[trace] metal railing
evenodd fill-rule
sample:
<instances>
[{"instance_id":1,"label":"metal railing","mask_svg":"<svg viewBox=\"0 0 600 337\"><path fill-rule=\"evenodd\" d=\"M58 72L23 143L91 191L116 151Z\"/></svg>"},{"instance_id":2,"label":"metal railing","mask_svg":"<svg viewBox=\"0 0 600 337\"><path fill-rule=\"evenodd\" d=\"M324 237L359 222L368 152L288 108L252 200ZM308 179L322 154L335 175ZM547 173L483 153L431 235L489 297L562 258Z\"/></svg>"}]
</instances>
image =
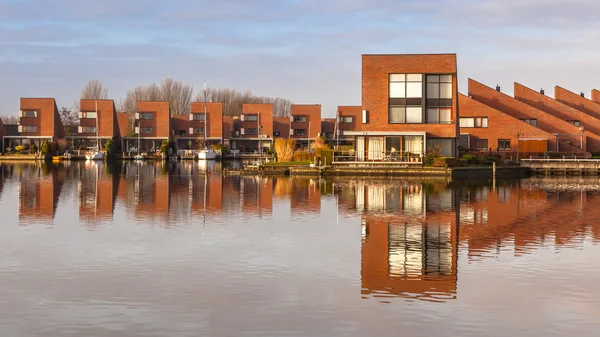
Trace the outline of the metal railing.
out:
<instances>
[{"instance_id":1,"label":"metal railing","mask_svg":"<svg viewBox=\"0 0 600 337\"><path fill-rule=\"evenodd\" d=\"M520 161L527 162L600 162L600 159L596 159L576 158L524 158Z\"/></svg>"},{"instance_id":2,"label":"metal railing","mask_svg":"<svg viewBox=\"0 0 600 337\"><path fill-rule=\"evenodd\" d=\"M333 158L333 162L353 162L376 163L411 163L420 164L423 162L423 158L421 154L394 152L380 152L366 151L362 152L350 151L348 152L335 152Z\"/></svg>"}]
</instances>

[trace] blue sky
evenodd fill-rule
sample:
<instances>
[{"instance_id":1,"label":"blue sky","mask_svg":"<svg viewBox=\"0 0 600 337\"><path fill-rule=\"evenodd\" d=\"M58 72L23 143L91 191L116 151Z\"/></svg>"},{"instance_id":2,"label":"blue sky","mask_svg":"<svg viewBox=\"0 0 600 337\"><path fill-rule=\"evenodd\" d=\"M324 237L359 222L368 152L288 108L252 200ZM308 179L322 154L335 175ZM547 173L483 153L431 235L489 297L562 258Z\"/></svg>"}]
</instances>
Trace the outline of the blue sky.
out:
<instances>
[{"instance_id":1,"label":"blue sky","mask_svg":"<svg viewBox=\"0 0 600 337\"><path fill-rule=\"evenodd\" d=\"M130 88L172 77L200 88L204 79L213 87L230 87L262 95L286 97L297 103L322 103L324 116L333 116L337 105L359 105L361 101L361 53L457 53L459 64L459 91L467 93L466 78L471 77L490 86L500 85L509 94L515 81L536 89L543 88L551 95L556 84L578 93L600 87L600 20L596 17L600 10L600 1L592 0L223 0L215 1L187 0L0 0L0 114L16 114L19 97L55 97L59 106L70 105L78 98L81 86L89 79L99 79L109 88L109 96L118 102Z\"/></svg>"}]
</instances>

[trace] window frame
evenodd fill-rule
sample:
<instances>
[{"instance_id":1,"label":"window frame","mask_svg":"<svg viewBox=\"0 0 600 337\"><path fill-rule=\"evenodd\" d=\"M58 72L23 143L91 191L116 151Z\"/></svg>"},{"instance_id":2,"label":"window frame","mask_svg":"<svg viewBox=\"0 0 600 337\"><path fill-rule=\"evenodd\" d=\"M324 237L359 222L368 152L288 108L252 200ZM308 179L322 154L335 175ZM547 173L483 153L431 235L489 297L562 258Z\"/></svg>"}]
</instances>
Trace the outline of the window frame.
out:
<instances>
[{"instance_id":1,"label":"window frame","mask_svg":"<svg viewBox=\"0 0 600 337\"><path fill-rule=\"evenodd\" d=\"M38 129L36 128L39 128L35 125L22 125L22 133L36 133ZM34 130L29 130L31 128Z\"/></svg>"},{"instance_id":2,"label":"window frame","mask_svg":"<svg viewBox=\"0 0 600 337\"><path fill-rule=\"evenodd\" d=\"M425 117L424 96L425 92L424 85L424 79L427 75L420 73L388 73L388 124L425 124L426 115ZM403 108L403 117L396 121L392 120L392 116L396 115L391 113L394 108ZM420 109L420 117L417 122L410 113L415 110ZM403 87L402 94L396 94L397 88L401 88L403 83ZM412 91L420 91L415 96L408 93ZM420 83L419 89L414 85Z\"/></svg>"},{"instance_id":3,"label":"window frame","mask_svg":"<svg viewBox=\"0 0 600 337\"><path fill-rule=\"evenodd\" d=\"M488 128L489 126L489 118L486 116L469 117L471 116L467 117L459 117L459 127L462 128ZM473 126L463 126L461 122L464 120L473 120Z\"/></svg>"},{"instance_id":4,"label":"window frame","mask_svg":"<svg viewBox=\"0 0 600 337\"><path fill-rule=\"evenodd\" d=\"M204 113L192 113L193 117L192 118L193 121L206 121L206 114Z\"/></svg>"},{"instance_id":5,"label":"window frame","mask_svg":"<svg viewBox=\"0 0 600 337\"><path fill-rule=\"evenodd\" d=\"M244 130L244 134L247 135L256 135L260 134L258 132L258 128L245 128ZM250 130L253 130L251 133ZM256 131L256 132L254 131L255 129Z\"/></svg>"},{"instance_id":6,"label":"window frame","mask_svg":"<svg viewBox=\"0 0 600 337\"><path fill-rule=\"evenodd\" d=\"M523 119L519 119L529 125L536 127L537 127L537 119L535 118L521 118Z\"/></svg>"},{"instance_id":7,"label":"window frame","mask_svg":"<svg viewBox=\"0 0 600 337\"><path fill-rule=\"evenodd\" d=\"M97 117L97 112L93 111L84 111L83 110L81 119L96 119ZM95 114L95 116L93 117L89 117L88 113L89 114Z\"/></svg>"},{"instance_id":8,"label":"window frame","mask_svg":"<svg viewBox=\"0 0 600 337\"><path fill-rule=\"evenodd\" d=\"M95 134L96 132L96 127L94 126L82 126L82 133L87 134Z\"/></svg>"},{"instance_id":9,"label":"window frame","mask_svg":"<svg viewBox=\"0 0 600 337\"><path fill-rule=\"evenodd\" d=\"M306 123L308 120L307 116L293 116L293 122L296 123Z\"/></svg>"},{"instance_id":10,"label":"window frame","mask_svg":"<svg viewBox=\"0 0 600 337\"><path fill-rule=\"evenodd\" d=\"M139 120L153 120L154 118L154 112L140 112L139 115ZM147 116L150 116L150 118L147 118Z\"/></svg>"},{"instance_id":11,"label":"window frame","mask_svg":"<svg viewBox=\"0 0 600 337\"><path fill-rule=\"evenodd\" d=\"M244 121L247 122L258 122L258 115L256 114L252 115L245 115L244 117Z\"/></svg>"},{"instance_id":12,"label":"window frame","mask_svg":"<svg viewBox=\"0 0 600 337\"><path fill-rule=\"evenodd\" d=\"M486 138L479 138L475 140L475 142L474 146L476 150L489 150L489 140ZM482 142L485 141L485 147L481 147L479 143L480 142Z\"/></svg>"},{"instance_id":13,"label":"window frame","mask_svg":"<svg viewBox=\"0 0 600 337\"><path fill-rule=\"evenodd\" d=\"M579 120L567 120L567 122L575 126L580 127L581 125L581 121Z\"/></svg>"},{"instance_id":14,"label":"window frame","mask_svg":"<svg viewBox=\"0 0 600 337\"><path fill-rule=\"evenodd\" d=\"M351 123L355 120L353 120L353 116L340 116L340 123Z\"/></svg>"},{"instance_id":15,"label":"window frame","mask_svg":"<svg viewBox=\"0 0 600 337\"><path fill-rule=\"evenodd\" d=\"M39 114L38 110L22 110L21 117L22 118L37 118ZM33 116L27 116L28 113L33 113Z\"/></svg>"},{"instance_id":16,"label":"window frame","mask_svg":"<svg viewBox=\"0 0 600 337\"><path fill-rule=\"evenodd\" d=\"M509 139L498 139L498 148L497 146L498 151L511 151L511 140ZM501 142L508 142L508 149L506 146L502 147L501 146Z\"/></svg>"},{"instance_id":17,"label":"window frame","mask_svg":"<svg viewBox=\"0 0 600 337\"><path fill-rule=\"evenodd\" d=\"M451 108L443 107L427 107L426 110L426 123L429 124L446 124L444 125L452 124L452 110ZM449 120L442 122L440 117L441 115L441 111L443 110L448 111L449 113ZM429 118L429 111L431 110L436 110L436 118L437 118L435 122L430 121Z\"/></svg>"},{"instance_id":18,"label":"window frame","mask_svg":"<svg viewBox=\"0 0 600 337\"><path fill-rule=\"evenodd\" d=\"M307 132L307 130L305 129L293 129L293 132L294 136L306 136ZM302 131L301 133L299 132Z\"/></svg>"},{"instance_id":19,"label":"window frame","mask_svg":"<svg viewBox=\"0 0 600 337\"><path fill-rule=\"evenodd\" d=\"M141 127L140 128L140 134L152 134L153 132L153 127L151 126L143 126Z\"/></svg>"}]
</instances>

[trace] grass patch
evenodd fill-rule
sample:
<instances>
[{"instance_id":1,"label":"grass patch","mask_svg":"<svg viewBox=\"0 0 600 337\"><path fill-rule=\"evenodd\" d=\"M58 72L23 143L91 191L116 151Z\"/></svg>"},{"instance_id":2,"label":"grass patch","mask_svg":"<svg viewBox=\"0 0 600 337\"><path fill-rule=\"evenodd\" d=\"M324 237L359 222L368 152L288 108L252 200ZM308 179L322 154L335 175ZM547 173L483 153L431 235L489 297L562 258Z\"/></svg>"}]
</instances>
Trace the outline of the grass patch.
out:
<instances>
[{"instance_id":1,"label":"grass patch","mask_svg":"<svg viewBox=\"0 0 600 337\"><path fill-rule=\"evenodd\" d=\"M293 162L278 162L264 163L263 166L307 166L311 164L313 162L309 161L297 161Z\"/></svg>"}]
</instances>

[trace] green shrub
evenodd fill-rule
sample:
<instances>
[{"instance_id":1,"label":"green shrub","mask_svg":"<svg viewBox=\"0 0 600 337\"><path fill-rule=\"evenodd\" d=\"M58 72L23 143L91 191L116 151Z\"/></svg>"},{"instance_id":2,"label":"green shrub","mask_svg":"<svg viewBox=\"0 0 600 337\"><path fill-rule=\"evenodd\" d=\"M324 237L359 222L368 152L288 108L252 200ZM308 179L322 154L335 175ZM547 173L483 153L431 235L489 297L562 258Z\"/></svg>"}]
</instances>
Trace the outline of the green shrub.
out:
<instances>
[{"instance_id":1,"label":"green shrub","mask_svg":"<svg viewBox=\"0 0 600 337\"><path fill-rule=\"evenodd\" d=\"M106 151L107 157L109 158L113 157L116 152L117 152L117 145L115 141L111 139L107 140L104 147Z\"/></svg>"},{"instance_id":2,"label":"green shrub","mask_svg":"<svg viewBox=\"0 0 600 337\"><path fill-rule=\"evenodd\" d=\"M461 159L465 160L468 165L477 165L479 161L478 157L472 154L466 154L462 156Z\"/></svg>"},{"instance_id":3,"label":"green shrub","mask_svg":"<svg viewBox=\"0 0 600 337\"><path fill-rule=\"evenodd\" d=\"M160 151L162 154L166 156L168 154L169 142L168 140L163 140L160 147Z\"/></svg>"}]
</instances>

